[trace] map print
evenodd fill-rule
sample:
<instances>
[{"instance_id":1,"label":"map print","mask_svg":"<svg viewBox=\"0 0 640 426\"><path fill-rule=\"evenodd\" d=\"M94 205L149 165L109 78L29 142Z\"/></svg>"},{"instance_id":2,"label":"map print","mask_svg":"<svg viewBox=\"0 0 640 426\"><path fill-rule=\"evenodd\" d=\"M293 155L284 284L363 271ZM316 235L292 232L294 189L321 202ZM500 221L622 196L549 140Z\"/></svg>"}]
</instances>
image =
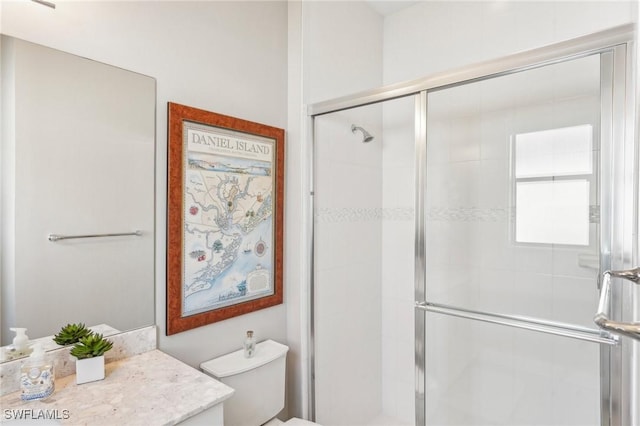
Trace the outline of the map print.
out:
<instances>
[{"instance_id":1,"label":"map print","mask_svg":"<svg viewBox=\"0 0 640 426\"><path fill-rule=\"evenodd\" d=\"M274 144L270 139L238 134L222 130L212 132L210 128L199 129L195 123L184 123L187 145L185 164L184 187L183 306L183 317L194 314L273 294L273 182L272 173Z\"/></svg>"}]
</instances>

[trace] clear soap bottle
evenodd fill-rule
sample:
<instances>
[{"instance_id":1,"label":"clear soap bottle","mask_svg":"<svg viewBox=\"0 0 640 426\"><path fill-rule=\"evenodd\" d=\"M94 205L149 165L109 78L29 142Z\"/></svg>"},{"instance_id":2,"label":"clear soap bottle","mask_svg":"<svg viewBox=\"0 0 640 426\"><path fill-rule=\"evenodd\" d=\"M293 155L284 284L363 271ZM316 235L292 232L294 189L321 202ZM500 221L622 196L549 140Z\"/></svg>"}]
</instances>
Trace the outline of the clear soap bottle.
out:
<instances>
[{"instance_id":1,"label":"clear soap bottle","mask_svg":"<svg viewBox=\"0 0 640 426\"><path fill-rule=\"evenodd\" d=\"M253 336L253 331L250 330L246 332L246 338L244 342L244 354L245 358L252 358L255 352L255 344L256 346L255 340Z\"/></svg>"},{"instance_id":2,"label":"clear soap bottle","mask_svg":"<svg viewBox=\"0 0 640 426\"><path fill-rule=\"evenodd\" d=\"M7 361L27 356L31 353L32 349L29 345L29 339L26 333L27 328L9 328L17 334L13 339L13 344L6 347L2 348L1 361Z\"/></svg>"},{"instance_id":3,"label":"clear soap bottle","mask_svg":"<svg viewBox=\"0 0 640 426\"><path fill-rule=\"evenodd\" d=\"M21 369L20 386L21 384L21 399L25 401L41 400L49 397L54 391L55 387L54 383L55 379L53 364L46 361L44 351L41 344L34 344L33 351Z\"/></svg>"}]
</instances>

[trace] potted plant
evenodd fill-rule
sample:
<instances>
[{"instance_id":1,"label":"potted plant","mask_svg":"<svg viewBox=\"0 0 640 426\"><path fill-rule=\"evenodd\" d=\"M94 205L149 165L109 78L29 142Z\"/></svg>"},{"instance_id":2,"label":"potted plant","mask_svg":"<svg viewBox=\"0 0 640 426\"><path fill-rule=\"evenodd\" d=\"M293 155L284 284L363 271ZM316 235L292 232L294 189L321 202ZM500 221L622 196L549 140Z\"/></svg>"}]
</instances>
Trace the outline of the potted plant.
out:
<instances>
[{"instance_id":1,"label":"potted plant","mask_svg":"<svg viewBox=\"0 0 640 426\"><path fill-rule=\"evenodd\" d=\"M77 358L76 363L76 383L80 384L104 379L105 375L104 360L104 353L111 349L113 345L111 342L103 338L102 334L96 334L92 333L81 338L70 351L71 355Z\"/></svg>"},{"instance_id":2,"label":"potted plant","mask_svg":"<svg viewBox=\"0 0 640 426\"><path fill-rule=\"evenodd\" d=\"M53 337L54 342L59 345L64 346L76 343L82 338L92 333L92 331L85 327L84 323L80 323L76 324L68 324L61 328L60 332Z\"/></svg>"}]
</instances>

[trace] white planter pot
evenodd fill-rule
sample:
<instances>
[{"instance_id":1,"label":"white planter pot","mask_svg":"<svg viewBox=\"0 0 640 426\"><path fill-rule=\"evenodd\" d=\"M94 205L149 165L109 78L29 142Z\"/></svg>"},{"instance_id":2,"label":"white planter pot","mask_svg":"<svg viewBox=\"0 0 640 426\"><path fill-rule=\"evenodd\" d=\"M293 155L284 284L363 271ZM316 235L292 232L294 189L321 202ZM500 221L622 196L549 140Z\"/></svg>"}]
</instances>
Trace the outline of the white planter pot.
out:
<instances>
[{"instance_id":1,"label":"white planter pot","mask_svg":"<svg viewBox=\"0 0 640 426\"><path fill-rule=\"evenodd\" d=\"M78 360L76 360L76 383L80 384L105 379L104 355L98 357L89 358Z\"/></svg>"}]
</instances>

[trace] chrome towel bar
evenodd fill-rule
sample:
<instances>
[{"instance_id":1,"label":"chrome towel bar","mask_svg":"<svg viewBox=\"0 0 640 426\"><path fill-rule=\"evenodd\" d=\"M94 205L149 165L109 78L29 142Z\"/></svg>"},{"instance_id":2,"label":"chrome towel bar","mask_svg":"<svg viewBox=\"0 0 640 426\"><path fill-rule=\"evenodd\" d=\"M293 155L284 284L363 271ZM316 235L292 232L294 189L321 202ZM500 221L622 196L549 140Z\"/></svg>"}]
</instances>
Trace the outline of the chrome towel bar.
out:
<instances>
[{"instance_id":1,"label":"chrome towel bar","mask_svg":"<svg viewBox=\"0 0 640 426\"><path fill-rule=\"evenodd\" d=\"M480 321L497 324L549 334L562 336L590 342L612 345L617 345L619 342L618 337L607 332L602 332L598 330L576 325L546 320L523 316L484 312L429 302L424 302L420 303L416 302L415 308L426 311Z\"/></svg>"},{"instance_id":2,"label":"chrome towel bar","mask_svg":"<svg viewBox=\"0 0 640 426\"><path fill-rule=\"evenodd\" d=\"M142 231L136 230L137 231L122 233L95 234L83 235L67 235L49 234L48 240L54 242L67 239L95 238L111 237L126 236L142 236Z\"/></svg>"}]
</instances>

